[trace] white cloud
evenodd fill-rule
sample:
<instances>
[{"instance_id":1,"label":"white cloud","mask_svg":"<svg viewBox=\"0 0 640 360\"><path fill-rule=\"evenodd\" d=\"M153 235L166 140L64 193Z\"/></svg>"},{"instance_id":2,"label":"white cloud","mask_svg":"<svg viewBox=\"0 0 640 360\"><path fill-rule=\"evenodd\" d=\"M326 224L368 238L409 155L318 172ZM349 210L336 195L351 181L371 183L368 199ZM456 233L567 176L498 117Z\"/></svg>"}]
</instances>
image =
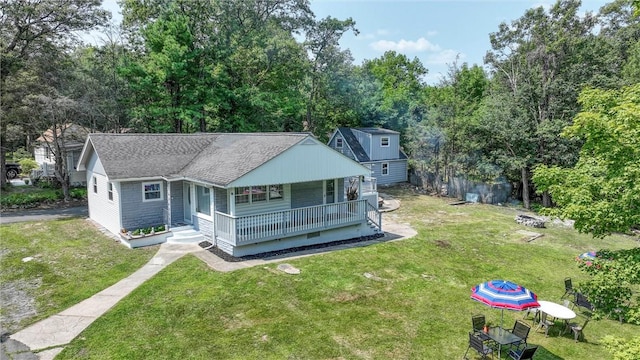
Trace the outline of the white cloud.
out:
<instances>
[{"instance_id":1,"label":"white cloud","mask_svg":"<svg viewBox=\"0 0 640 360\"><path fill-rule=\"evenodd\" d=\"M426 63L434 65L440 65L453 64L456 60L456 56L460 65L463 62L467 55L451 49L446 49L437 53L427 56Z\"/></svg>"},{"instance_id":2,"label":"white cloud","mask_svg":"<svg viewBox=\"0 0 640 360\"><path fill-rule=\"evenodd\" d=\"M430 31L428 31L427 34L428 37L432 37L438 34L438 31L432 30Z\"/></svg>"},{"instance_id":3,"label":"white cloud","mask_svg":"<svg viewBox=\"0 0 640 360\"><path fill-rule=\"evenodd\" d=\"M430 52L440 51L440 46L433 44L423 37L422 37L415 41L407 40L403 39L399 41L380 40L372 43L370 45L373 49L382 52L393 50L399 52L419 52L432 51Z\"/></svg>"}]
</instances>

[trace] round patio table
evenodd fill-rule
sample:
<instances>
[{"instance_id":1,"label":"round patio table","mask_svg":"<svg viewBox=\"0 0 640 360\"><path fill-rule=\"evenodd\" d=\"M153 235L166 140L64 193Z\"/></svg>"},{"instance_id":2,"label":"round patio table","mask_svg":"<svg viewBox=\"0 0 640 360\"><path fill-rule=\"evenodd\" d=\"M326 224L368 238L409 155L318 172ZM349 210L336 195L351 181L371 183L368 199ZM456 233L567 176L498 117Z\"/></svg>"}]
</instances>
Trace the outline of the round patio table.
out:
<instances>
[{"instance_id":1,"label":"round patio table","mask_svg":"<svg viewBox=\"0 0 640 360\"><path fill-rule=\"evenodd\" d=\"M548 301L541 300L537 302L540 304L539 310L557 319L568 320L572 319L576 317L576 313L572 310L560 304Z\"/></svg>"},{"instance_id":2,"label":"round patio table","mask_svg":"<svg viewBox=\"0 0 640 360\"><path fill-rule=\"evenodd\" d=\"M543 312L548 315L558 319L564 320L565 326L562 332L563 335L569 327L569 320L575 318L576 316L575 312L567 307L550 301L539 300L538 302L540 306L538 310ZM541 317L542 322L543 317Z\"/></svg>"}]
</instances>

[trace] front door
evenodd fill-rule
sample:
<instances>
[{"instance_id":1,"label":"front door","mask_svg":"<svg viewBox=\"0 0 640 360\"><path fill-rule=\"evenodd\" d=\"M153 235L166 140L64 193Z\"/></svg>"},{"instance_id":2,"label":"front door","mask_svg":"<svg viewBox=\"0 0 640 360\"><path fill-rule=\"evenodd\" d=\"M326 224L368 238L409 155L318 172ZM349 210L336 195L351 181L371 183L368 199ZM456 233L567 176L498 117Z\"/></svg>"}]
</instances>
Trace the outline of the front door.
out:
<instances>
[{"instance_id":1,"label":"front door","mask_svg":"<svg viewBox=\"0 0 640 360\"><path fill-rule=\"evenodd\" d=\"M192 221L191 217L192 213L191 207L192 203L191 196L191 184L189 183L183 183L183 199L184 217L184 221L190 225Z\"/></svg>"}]
</instances>

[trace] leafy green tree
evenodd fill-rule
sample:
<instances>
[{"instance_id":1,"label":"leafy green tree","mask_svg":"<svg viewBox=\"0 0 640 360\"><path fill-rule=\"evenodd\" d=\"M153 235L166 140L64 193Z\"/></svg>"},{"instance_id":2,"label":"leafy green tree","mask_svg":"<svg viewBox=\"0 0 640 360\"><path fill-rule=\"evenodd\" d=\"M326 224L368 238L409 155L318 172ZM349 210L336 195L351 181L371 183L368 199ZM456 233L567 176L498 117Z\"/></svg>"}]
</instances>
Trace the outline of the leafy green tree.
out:
<instances>
[{"instance_id":1,"label":"leafy green tree","mask_svg":"<svg viewBox=\"0 0 640 360\"><path fill-rule=\"evenodd\" d=\"M562 138L557 135L571 120L578 110L576 89L588 84L600 67L592 65L599 59L591 51L592 37L591 32L595 24L595 19L591 14L579 15L580 0L562 0L556 2L547 13L542 7L529 10L520 18L509 25L502 23L498 32L490 34L492 50L487 53L485 61L492 69L495 81L502 82L501 86L494 88L505 92L500 97L508 96L504 105L515 107L509 113L519 116L514 120L520 125L511 129L517 131L517 137L528 143L523 146L514 143L510 144L512 150L521 150L521 152L512 152L513 162L519 164L524 206L530 208L529 183L530 169L537 164L569 166L575 162L579 145L568 138ZM543 205L550 206L551 202L549 195L543 191ZM502 134L501 138L508 139L511 134Z\"/></svg>"},{"instance_id":2,"label":"leafy green tree","mask_svg":"<svg viewBox=\"0 0 640 360\"><path fill-rule=\"evenodd\" d=\"M33 0L0 0L0 107L3 119L0 123L0 155L0 168L4 168L7 126L15 121L11 114L21 107L20 101L25 97L15 93L26 90L24 81L26 77L34 83L48 82L44 79L32 80L37 71L33 71L34 63L37 59L52 53L51 49L61 48L67 40L74 38L77 31L83 31L90 30L106 22L109 13L100 8L101 0L41 1ZM0 176L0 185L5 185L5 178Z\"/></svg>"},{"instance_id":3,"label":"leafy green tree","mask_svg":"<svg viewBox=\"0 0 640 360\"><path fill-rule=\"evenodd\" d=\"M534 171L534 181L537 187L551 194L558 207L547 210L549 214L574 220L577 231L590 233L597 237L602 237L613 232L626 232L640 224L640 174L640 83L620 90L607 90L587 89L582 92L579 99L583 110L575 117L574 124L566 128L562 135L566 137L577 138L584 142L580 154L579 160L573 168L541 166Z\"/></svg>"},{"instance_id":4,"label":"leafy green tree","mask_svg":"<svg viewBox=\"0 0 640 360\"><path fill-rule=\"evenodd\" d=\"M418 58L411 60L404 54L399 54L394 51L387 51L379 58L364 61L362 68L379 86L379 93L377 97L377 117L373 119L363 119L363 123L374 126L380 126L404 133L407 128L422 118L421 96L426 85L423 79L428 71L422 64Z\"/></svg>"},{"instance_id":5,"label":"leafy green tree","mask_svg":"<svg viewBox=\"0 0 640 360\"><path fill-rule=\"evenodd\" d=\"M459 66L455 63L450 68L447 75L438 86L424 91L425 112L421 121L412 126L406 131L407 147L412 159L413 165L420 170L426 170L434 174L432 187L439 191L442 180L451 180L457 177L472 178L476 180L491 180L495 179L495 173L488 175L483 164L480 139L477 135L478 131L477 114L488 87L489 82L485 73L480 67L476 65L469 67L466 63ZM457 188L456 194L464 194L463 189Z\"/></svg>"},{"instance_id":6,"label":"leafy green tree","mask_svg":"<svg viewBox=\"0 0 640 360\"><path fill-rule=\"evenodd\" d=\"M303 129L317 134L324 139L337 125L344 125L354 120L353 103L349 100L354 93L352 86L353 70L350 64L352 60L350 52L340 50L339 45L339 40L345 32L352 31L357 35L358 31L355 27L355 22L350 18L343 20L327 17L307 25L306 32L305 48L309 54L309 60L310 68L306 77L306 114Z\"/></svg>"}]
</instances>

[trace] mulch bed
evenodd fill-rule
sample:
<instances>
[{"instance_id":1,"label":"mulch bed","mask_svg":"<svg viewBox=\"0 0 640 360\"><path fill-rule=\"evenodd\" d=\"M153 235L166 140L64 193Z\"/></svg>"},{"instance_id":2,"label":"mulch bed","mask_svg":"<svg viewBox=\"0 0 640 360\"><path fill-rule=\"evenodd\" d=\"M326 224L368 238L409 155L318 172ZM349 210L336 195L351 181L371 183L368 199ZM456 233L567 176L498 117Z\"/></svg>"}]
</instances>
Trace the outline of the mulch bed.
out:
<instances>
[{"instance_id":1,"label":"mulch bed","mask_svg":"<svg viewBox=\"0 0 640 360\"><path fill-rule=\"evenodd\" d=\"M206 250L228 262L238 262L256 259L261 259L308 250L325 248L339 245L350 244L373 240L383 237L383 233L373 235L355 238L319 244L303 246L280 250L261 253L253 255L249 255L241 257L235 257L223 251L208 241L204 241L198 244L203 248L211 247Z\"/></svg>"}]
</instances>

